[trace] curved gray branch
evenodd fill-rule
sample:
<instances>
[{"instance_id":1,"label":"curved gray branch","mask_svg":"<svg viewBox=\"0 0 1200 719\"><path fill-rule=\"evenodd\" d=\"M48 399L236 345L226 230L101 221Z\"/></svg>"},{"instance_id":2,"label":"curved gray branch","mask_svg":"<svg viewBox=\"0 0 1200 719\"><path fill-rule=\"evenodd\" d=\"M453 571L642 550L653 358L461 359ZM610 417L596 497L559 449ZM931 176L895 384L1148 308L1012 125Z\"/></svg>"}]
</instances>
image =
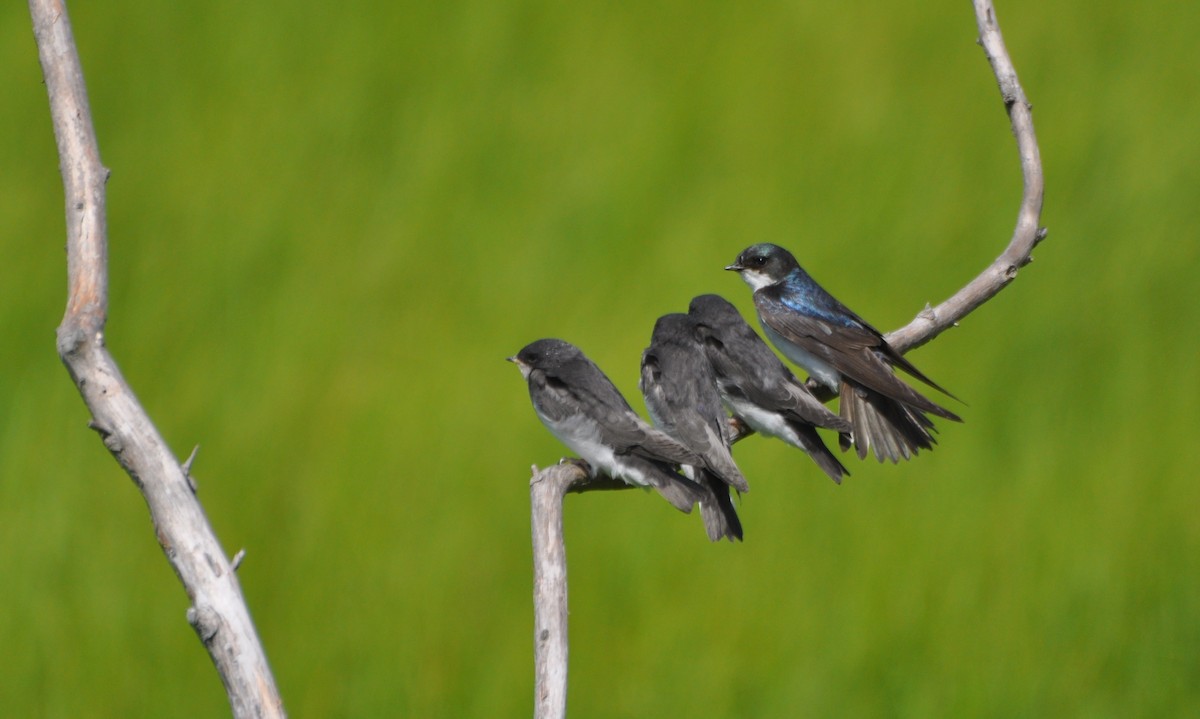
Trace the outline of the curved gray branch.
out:
<instances>
[{"instance_id":1,"label":"curved gray branch","mask_svg":"<svg viewBox=\"0 0 1200 719\"><path fill-rule=\"evenodd\" d=\"M284 717L282 703L235 574L198 501L186 468L175 458L122 375L105 345L104 332L107 315L107 255L105 183L109 172L102 166L88 103L83 75L66 9L61 0L30 0L29 5L49 100L66 200L68 300L65 314L57 333L58 351L93 417L90 424L145 497L160 545L192 602L186 616L211 656L226 689L235 717Z\"/></svg>"},{"instance_id":2,"label":"curved gray branch","mask_svg":"<svg viewBox=\"0 0 1200 719\"><path fill-rule=\"evenodd\" d=\"M1031 108L1018 81L1016 72L1005 46L991 3L986 0L974 0L980 42L995 74L1018 146L1024 186L1016 227L1008 246L993 263L954 295L936 307L927 307L909 324L887 335L888 342L904 353L931 340L997 294L1015 278L1019 270L1032 261L1032 250L1047 234L1039 225L1044 190L1042 167L1032 121ZM621 488L590 477L577 464L563 463L534 473L531 486L534 564L535 640L535 719L563 719L566 709L568 648L567 625L567 573L562 524L562 500L566 493Z\"/></svg>"},{"instance_id":3,"label":"curved gray branch","mask_svg":"<svg viewBox=\"0 0 1200 719\"><path fill-rule=\"evenodd\" d=\"M927 307L909 324L887 335L887 341L902 353L927 343L993 297L1016 278L1019 270L1031 262L1033 249L1046 235L1046 230L1040 226L1044 189L1044 177L1029 103L1019 82L1015 69L1003 40L992 4L987 0L973 0L979 32L979 41L995 75L1017 144L1024 187L1015 229L1009 243L999 257L974 279L948 299L935 307Z\"/></svg>"}]
</instances>

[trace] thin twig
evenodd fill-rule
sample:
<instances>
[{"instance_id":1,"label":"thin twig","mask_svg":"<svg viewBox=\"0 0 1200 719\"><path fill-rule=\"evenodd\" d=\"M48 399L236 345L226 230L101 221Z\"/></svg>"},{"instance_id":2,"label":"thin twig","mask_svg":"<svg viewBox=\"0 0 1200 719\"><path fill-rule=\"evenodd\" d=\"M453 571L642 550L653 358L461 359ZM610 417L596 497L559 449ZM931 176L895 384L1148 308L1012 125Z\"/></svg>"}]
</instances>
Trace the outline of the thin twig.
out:
<instances>
[{"instance_id":1,"label":"thin twig","mask_svg":"<svg viewBox=\"0 0 1200 719\"><path fill-rule=\"evenodd\" d=\"M167 446L105 347L104 332L107 316L107 254L105 185L109 172L102 166L86 93L84 79L67 12L61 0L29 0L29 4L49 101L66 200L67 250L69 294L66 311L57 335L58 351L93 417L90 424L145 497L160 545L192 601L186 616L208 651L226 688L234 717L284 717L282 703L232 567L211 528L189 482L187 473Z\"/></svg>"}]
</instances>

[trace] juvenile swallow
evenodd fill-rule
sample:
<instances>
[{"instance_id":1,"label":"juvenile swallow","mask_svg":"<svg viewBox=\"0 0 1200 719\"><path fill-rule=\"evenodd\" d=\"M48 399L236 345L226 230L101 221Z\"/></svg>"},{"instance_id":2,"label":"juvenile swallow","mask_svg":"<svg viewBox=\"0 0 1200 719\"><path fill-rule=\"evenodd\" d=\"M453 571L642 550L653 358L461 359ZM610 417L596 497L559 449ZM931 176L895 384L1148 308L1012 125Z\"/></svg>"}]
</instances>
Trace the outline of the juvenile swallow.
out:
<instances>
[{"instance_id":1,"label":"juvenile swallow","mask_svg":"<svg viewBox=\"0 0 1200 719\"><path fill-rule=\"evenodd\" d=\"M725 538L742 540L742 527L730 497L730 487L744 493L749 490L747 482L731 456L728 418L722 406L715 379L696 336L694 323L686 314L669 314L659 318L654 327L651 343L642 355L640 388L650 415L656 426L700 456L701 461L685 464L682 469L686 475L708 489L711 499L701 501L701 513L710 540L715 541Z\"/></svg>"},{"instance_id":2,"label":"juvenile swallow","mask_svg":"<svg viewBox=\"0 0 1200 719\"><path fill-rule=\"evenodd\" d=\"M709 496L704 487L675 473L675 465L703 463L702 457L652 426L639 417L604 373L576 347L560 339L541 339L530 344L508 360L517 364L528 385L531 401L538 417L554 436L588 463L594 472L599 472L632 485L653 488L681 512L690 513L694 505Z\"/></svg>"},{"instance_id":3,"label":"juvenile swallow","mask_svg":"<svg viewBox=\"0 0 1200 719\"><path fill-rule=\"evenodd\" d=\"M688 313L693 320L725 406L754 430L764 435L778 438L806 452L821 469L837 483L850 474L824 443L814 427L821 427L848 434L852 428L850 423L825 407L785 365L745 321L733 305L719 295L709 294L693 298Z\"/></svg>"},{"instance_id":4,"label":"juvenile swallow","mask_svg":"<svg viewBox=\"0 0 1200 719\"><path fill-rule=\"evenodd\" d=\"M926 413L961 422L959 416L929 400L896 376L894 367L949 396L954 396L928 378L885 341L881 333L819 286L786 249L765 242L746 248L726 270L737 271L752 289L758 316L768 339L789 359L805 369L813 379L841 396L840 414L853 425L852 438L861 459L872 449L878 461L908 459L922 449L931 449L936 442L931 432L933 424ZM845 435L841 442L843 451L849 447Z\"/></svg>"}]
</instances>

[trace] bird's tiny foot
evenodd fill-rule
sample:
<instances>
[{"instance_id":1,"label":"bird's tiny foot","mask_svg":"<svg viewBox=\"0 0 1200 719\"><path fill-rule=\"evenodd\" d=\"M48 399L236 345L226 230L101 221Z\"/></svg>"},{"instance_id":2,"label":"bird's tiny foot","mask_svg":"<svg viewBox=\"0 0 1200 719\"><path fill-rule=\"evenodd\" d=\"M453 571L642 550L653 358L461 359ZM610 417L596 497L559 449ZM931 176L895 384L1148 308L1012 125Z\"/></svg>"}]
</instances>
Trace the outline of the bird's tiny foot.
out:
<instances>
[{"instance_id":1,"label":"bird's tiny foot","mask_svg":"<svg viewBox=\"0 0 1200 719\"><path fill-rule=\"evenodd\" d=\"M580 458L568 457L564 457L560 459L559 464L571 464L581 469L590 478L595 478L596 473L589 463Z\"/></svg>"}]
</instances>

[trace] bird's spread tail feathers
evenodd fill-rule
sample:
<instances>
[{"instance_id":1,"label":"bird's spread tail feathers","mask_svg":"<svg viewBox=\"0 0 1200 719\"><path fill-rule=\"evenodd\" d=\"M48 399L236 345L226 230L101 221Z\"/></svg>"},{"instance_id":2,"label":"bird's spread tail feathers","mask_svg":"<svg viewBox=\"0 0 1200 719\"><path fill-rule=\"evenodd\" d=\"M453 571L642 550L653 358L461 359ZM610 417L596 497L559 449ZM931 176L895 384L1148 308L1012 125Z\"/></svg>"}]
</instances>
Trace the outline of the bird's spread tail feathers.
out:
<instances>
[{"instance_id":1,"label":"bird's spread tail feathers","mask_svg":"<svg viewBox=\"0 0 1200 719\"><path fill-rule=\"evenodd\" d=\"M936 443L933 423L921 410L854 383L844 382L841 389L840 414L852 424L852 442L861 460L871 451L880 462L887 460L897 464L901 459L909 460L922 449L931 450ZM843 435L839 444L844 452L851 445L851 438Z\"/></svg>"}]
</instances>

